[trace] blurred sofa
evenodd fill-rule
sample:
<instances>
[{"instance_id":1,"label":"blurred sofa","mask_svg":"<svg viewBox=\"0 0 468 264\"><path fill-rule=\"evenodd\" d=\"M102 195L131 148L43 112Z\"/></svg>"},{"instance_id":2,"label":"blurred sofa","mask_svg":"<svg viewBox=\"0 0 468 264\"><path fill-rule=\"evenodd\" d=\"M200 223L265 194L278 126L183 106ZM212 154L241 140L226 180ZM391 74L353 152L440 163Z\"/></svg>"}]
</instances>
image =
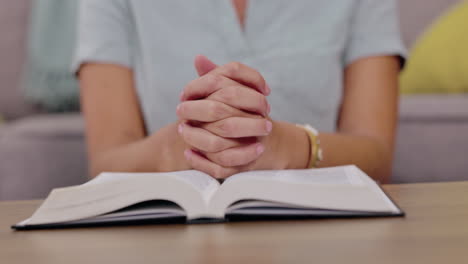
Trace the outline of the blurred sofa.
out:
<instances>
[{"instance_id":1,"label":"blurred sofa","mask_svg":"<svg viewBox=\"0 0 468 264\"><path fill-rule=\"evenodd\" d=\"M82 183L87 180L87 163L83 133L84 129L83 120L79 113L47 113L26 100L21 89L21 75L23 64L25 60L26 38L28 27L28 20L32 0L0 0L0 115L4 116L6 123L0 125L0 200L41 198L46 196L51 188Z\"/></svg>"},{"instance_id":2,"label":"blurred sofa","mask_svg":"<svg viewBox=\"0 0 468 264\"><path fill-rule=\"evenodd\" d=\"M84 128L83 119L79 113L47 113L25 101L21 89L21 71L24 60L25 40L28 14L30 9L30 0L0 0L0 104L0 110L7 122L0 126L0 200L44 198L52 188L83 183L87 178L87 163L83 132ZM401 98L401 109L392 182L397 183L468 180L468 159L465 154L468 150L468 96L423 95L425 96L406 96ZM425 0L423 9L419 0L400 0L401 27L405 43L410 47L415 40L431 21L457 0Z\"/></svg>"}]
</instances>

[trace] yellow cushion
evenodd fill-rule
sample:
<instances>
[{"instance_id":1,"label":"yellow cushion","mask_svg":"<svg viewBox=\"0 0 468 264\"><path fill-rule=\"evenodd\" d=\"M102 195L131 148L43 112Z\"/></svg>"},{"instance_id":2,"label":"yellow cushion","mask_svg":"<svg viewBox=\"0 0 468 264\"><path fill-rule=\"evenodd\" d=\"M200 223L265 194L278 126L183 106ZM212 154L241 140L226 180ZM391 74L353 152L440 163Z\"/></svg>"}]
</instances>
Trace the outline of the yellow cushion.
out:
<instances>
[{"instance_id":1,"label":"yellow cushion","mask_svg":"<svg viewBox=\"0 0 468 264\"><path fill-rule=\"evenodd\" d=\"M418 41L411 52L405 68L400 77L400 86L403 94L438 93L468 93L468 1L463 1L449 11L435 22L435 23Z\"/></svg>"}]
</instances>

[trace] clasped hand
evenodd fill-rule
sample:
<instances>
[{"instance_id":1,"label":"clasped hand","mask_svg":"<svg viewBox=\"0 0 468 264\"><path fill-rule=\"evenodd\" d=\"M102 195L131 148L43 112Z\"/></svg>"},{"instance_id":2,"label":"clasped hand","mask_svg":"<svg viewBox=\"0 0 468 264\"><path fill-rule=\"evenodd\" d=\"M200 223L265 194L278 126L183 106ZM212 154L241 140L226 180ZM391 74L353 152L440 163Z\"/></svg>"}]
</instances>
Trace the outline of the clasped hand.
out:
<instances>
[{"instance_id":1,"label":"clasped hand","mask_svg":"<svg viewBox=\"0 0 468 264\"><path fill-rule=\"evenodd\" d=\"M178 129L179 134L185 142L187 147L184 153L185 158L193 169L200 170L220 180L242 171L263 168L260 159L273 149L273 121L269 118L270 106L266 98L271 91L261 74L255 70L240 63L234 62L221 66L216 65L203 56L196 56L195 64L199 77L186 85L180 97L181 102L177 107L176 113L180 119Z\"/></svg>"}]
</instances>

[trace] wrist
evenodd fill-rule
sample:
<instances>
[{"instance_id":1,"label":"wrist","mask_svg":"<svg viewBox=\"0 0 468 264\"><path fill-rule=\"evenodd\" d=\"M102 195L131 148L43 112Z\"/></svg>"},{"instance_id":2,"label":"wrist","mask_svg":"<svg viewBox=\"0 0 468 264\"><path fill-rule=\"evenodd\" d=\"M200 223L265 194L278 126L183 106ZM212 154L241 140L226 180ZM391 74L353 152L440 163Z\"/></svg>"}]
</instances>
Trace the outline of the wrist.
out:
<instances>
[{"instance_id":1,"label":"wrist","mask_svg":"<svg viewBox=\"0 0 468 264\"><path fill-rule=\"evenodd\" d=\"M280 169L303 169L307 168L309 163L310 157L309 155L310 151L310 145L308 136L306 131L302 128L298 127L294 124L283 122L275 122L274 126L277 128L276 143L276 155L278 158L277 162L283 167Z\"/></svg>"},{"instance_id":2,"label":"wrist","mask_svg":"<svg viewBox=\"0 0 468 264\"><path fill-rule=\"evenodd\" d=\"M150 136L151 144L153 148L153 151L158 152L154 155L155 159L155 163L158 171L162 172L167 171L173 171L186 170L191 169L184 157L183 153L187 146L187 145L178 132L178 128L179 122L176 122L162 128L156 133Z\"/></svg>"}]
</instances>

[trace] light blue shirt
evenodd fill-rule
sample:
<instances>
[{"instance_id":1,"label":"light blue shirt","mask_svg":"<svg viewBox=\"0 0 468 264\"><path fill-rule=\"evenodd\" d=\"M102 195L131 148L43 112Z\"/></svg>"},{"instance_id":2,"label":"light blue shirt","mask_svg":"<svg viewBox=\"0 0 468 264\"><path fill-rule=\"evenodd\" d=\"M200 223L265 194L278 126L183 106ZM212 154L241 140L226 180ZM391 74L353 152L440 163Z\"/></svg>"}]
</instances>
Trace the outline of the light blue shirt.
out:
<instances>
[{"instance_id":1,"label":"light blue shirt","mask_svg":"<svg viewBox=\"0 0 468 264\"><path fill-rule=\"evenodd\" d=\"M395 0L250 0L248 4L244 32L240 26L230 0L80 0L78 43L73 67L76 71L82 62L99 62L119 64L134 69L135 85L148 131L153 132L167 124L176 121L175 109L178 103L178 96L186 84L198 77L192 63L196 54L204 54L218 64L238 61L257 69L266 79L272 90L268 100L272 107L272 119L296 123L308 123L322 131L334 131L343 92L343 73L346 66L356 60L369 56L392 55L404 55L405 50L400 38Z\"/></svg>"}]
</instances>

